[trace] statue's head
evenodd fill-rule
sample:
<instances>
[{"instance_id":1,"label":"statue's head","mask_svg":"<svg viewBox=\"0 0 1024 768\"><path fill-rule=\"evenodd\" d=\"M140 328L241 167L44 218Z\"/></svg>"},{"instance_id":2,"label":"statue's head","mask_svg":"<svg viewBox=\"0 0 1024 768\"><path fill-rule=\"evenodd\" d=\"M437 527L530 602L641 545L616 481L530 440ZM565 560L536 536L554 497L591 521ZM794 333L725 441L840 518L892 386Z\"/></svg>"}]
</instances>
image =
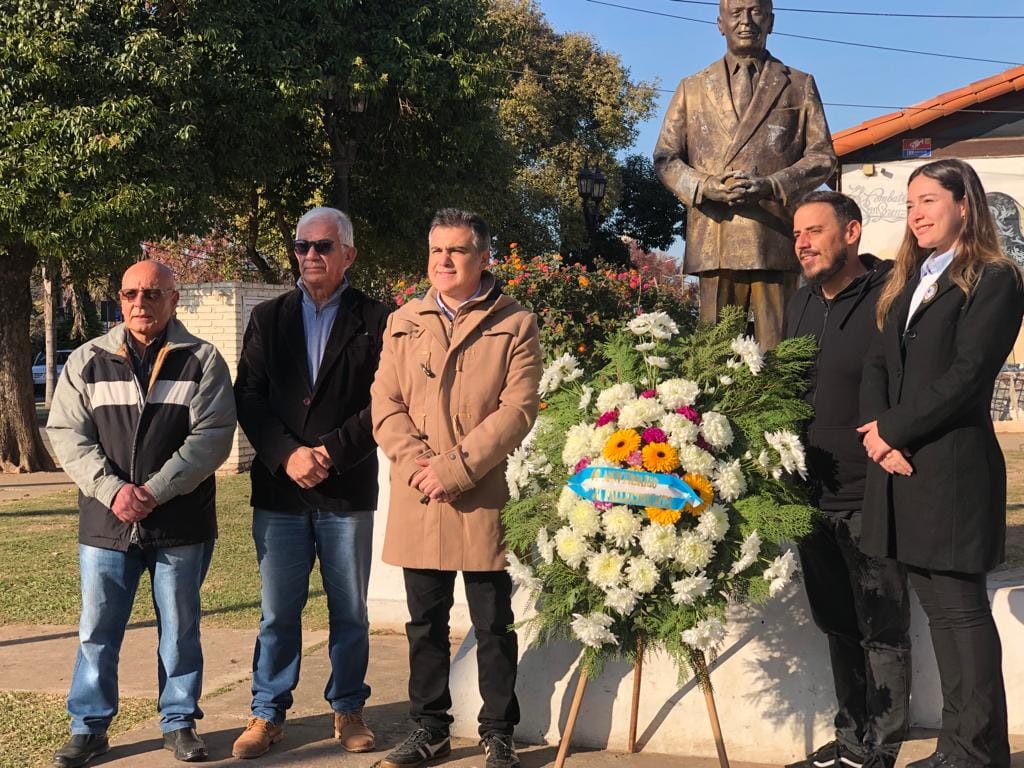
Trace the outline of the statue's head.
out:
<instances>
[{"instance_id":1,"label":"statue's head","mask_svg":"<svg viewBox=\"0 0 1024 768\"><path fill-rule=\"evenodd\" d=\"M726 39L728 50L736 56L753 56L758 55L765 50L767 39L773 28L774 18L771 0L721 0L718 21L718 29Z\"/></svg>"}]
</instances>

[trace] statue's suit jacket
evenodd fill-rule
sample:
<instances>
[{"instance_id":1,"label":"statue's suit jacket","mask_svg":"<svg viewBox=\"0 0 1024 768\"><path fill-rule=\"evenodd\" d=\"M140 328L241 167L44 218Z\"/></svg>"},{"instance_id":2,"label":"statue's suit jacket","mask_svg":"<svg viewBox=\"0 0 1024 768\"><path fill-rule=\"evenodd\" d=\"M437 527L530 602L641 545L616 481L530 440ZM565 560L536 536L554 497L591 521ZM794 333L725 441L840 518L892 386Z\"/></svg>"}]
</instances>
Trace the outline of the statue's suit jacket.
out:
<instances>
[{"instance_id":1,"label":"statue's suit jacket","mask_svg":"<svg viewBox=\"0 0 1024 768\"><path fill-rule=\"evenodd\" d=\"M794 254L791 217L786 207L827 180L837 165L822 105L813 77L767 56L747 111L739 117L734 109L724 57L698 73L682 80L670 102L653 156L659 178L687 207L685 271L692 274L721 269L798 271L799 266ZM733 206L703 198L702 185L709 177L738 169L770 180L775 196L757 203Z\"/></svg>"}]
</instances>

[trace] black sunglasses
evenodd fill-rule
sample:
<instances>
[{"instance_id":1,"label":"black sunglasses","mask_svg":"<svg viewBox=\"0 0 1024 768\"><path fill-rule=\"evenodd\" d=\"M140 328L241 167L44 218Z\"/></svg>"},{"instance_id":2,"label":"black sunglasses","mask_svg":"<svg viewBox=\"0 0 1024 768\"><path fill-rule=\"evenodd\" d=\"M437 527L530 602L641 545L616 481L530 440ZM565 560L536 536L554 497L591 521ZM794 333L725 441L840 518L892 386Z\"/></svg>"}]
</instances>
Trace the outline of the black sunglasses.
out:
<instances>
[{"instance_id":1,"label":"black sunglasses","mask_svg":"<svg viewBox=\"0 0 1024 768\"><path fill-rule=\"evenodd\" d=\"M144 300L149 301L156 301L161 299L166 295L172 293L174 289L145 288L147 289L136 289L120 290L119 294L122 299L129 302L134 301L138 296L141 293Z\"/></svg>"},{"instance_id":2,"label":"black sunglasses","mask_svg":"<svg viewBox=\"0 0 1024 768\"><path fill-rule=\"evenodd\" d=\"M328 239L324 239L313 241L300 239L294 241L293 247L294 253L298 256L305 257L311 247L315 249L316 253L322 256L326 255L331 252L335 241Z\"/></svg>"}]
</instances>

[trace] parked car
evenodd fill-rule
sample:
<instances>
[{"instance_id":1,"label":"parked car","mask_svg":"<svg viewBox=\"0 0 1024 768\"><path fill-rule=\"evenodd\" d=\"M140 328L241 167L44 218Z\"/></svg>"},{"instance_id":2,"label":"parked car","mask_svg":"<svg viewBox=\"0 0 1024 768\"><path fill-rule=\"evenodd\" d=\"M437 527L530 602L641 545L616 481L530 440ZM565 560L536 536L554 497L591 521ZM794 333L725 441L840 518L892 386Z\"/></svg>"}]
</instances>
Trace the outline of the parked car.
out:
<instances>
[{"instance_id":1,"label":"parked car","mask_svg":"<svg viewBox=\"0 0 1024 768\"><path fill-rule=\"evenodd\" d=\"M45 353L46 352L42 351L37 354L32 367L33 384L36 391L41 392L45 387L46 376ZM55 376L59 377L66 361L73 351L72 349L61 349L55 351Z\"/></svg>"}]
</instances>

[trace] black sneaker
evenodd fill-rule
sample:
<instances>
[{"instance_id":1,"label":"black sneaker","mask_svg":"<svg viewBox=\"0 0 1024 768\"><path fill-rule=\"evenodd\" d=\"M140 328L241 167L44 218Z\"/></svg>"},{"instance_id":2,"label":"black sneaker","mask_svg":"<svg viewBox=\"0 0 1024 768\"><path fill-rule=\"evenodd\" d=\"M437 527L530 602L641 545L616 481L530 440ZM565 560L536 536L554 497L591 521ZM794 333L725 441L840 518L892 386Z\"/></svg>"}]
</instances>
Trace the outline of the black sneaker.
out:
<instances>
[{"instance_id":1,"label":"black sneaker","mask_svg":"<svg viewBox=\"0 0 1024 768\"><path fill-rule=\"evenodd\" d=\"M497 733L488 733L479 743L484 747L486 756L485 768L515 768L520 765L520 761L515 752L515 747L512 735Z\"/></svg>"},{"instance_id":2,"label":"black sneaker","mask_svg":"<svg viewBox=\"0 0 1024 768\"><path fill-rule=\"evenodd\" d=\"M388 754L379 764L379 768L416 768L434 760L446 757L452 752L449 734L436 732L420 727L413 731L406 740Z\"/></svg>"},{"instance_id":3,"label":"black sneaker","mask_svg":"<svg viewBox=\"0 0 1024 768\"><path fill-rule=\"evenodd\" d=\"M110 750L108 738L105 734L77 734L72 736L63 746L54 753L51 763L57 768L79 768L87 764L92 758L106 753Z\"/></svg>"},{"instance_id":4,"label":"black sneaker","mask_svg":"<svg viewBox=\"0 0 1024 768\"><path fill-rule=\"evenodd\" d=\"M863 768L866 759L853 752L840 742L832 741L810 754L804 760L790 764L785 768Z\"/></svg>"}]
</instances>

